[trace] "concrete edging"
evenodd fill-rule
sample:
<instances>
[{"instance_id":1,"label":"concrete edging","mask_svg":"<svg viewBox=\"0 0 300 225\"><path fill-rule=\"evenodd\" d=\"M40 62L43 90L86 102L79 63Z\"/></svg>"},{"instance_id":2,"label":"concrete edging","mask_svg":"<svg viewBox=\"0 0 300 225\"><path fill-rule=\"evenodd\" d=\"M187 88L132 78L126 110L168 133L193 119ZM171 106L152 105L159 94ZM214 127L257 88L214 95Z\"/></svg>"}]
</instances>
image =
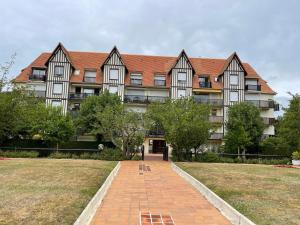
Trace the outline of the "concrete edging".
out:
<instances>
[{"instance_id":1,"label":"concrete edging","mask_svg":"<svg viewBox=\"0 0 300 225\"><path fill-rule=\"evenodd\" d=\"M91 222L99 206L101 205L102 201L106 194L108 189L110 188L111 184L118 172L120 167L120 162L118 162L118 163L108 176L105 181L100 188L93 197L88 204L74 223L73 225L89 225Z\"/></svg>"},{"instance_id":2,"label":"concrete edging","mask_svg":"<svg viewBox=\"0 0 300 225\"><path fill-rule=\"evenodd\" d=\"M207 187L188 173L184 171L172 162L171 166L173 170L187 181L194 187L215 207L234 225L257 225L254 223L242 214L235 209L225 201L217 195Z\"/></svg>"}]
</instances>

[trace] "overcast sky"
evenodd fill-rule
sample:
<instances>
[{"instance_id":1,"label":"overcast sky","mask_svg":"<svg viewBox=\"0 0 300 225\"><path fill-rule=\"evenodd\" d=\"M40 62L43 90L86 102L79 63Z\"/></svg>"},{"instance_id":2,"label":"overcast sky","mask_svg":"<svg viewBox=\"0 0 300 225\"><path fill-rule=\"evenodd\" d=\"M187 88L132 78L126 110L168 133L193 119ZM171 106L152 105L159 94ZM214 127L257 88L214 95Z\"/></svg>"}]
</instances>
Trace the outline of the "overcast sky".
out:
<instances>
[{"instance_id":1,"label":"overcast sky","mask_svg":"<svg viewBox=\"0 0 300 225\"><path fill-rule=\"evenodd\" d=\"M0 4L1 10L0 19L1 23L0 62L6 62L15 51L17 55L16 61L9 76L14 77L35 58L42 52L53 50L58 42L62 42L68 50L83 51L110 51L115 44L122 53L148 54L163 55L178 55L183 47L189 56L224 58L228 57L233 51L237 52L242 61L249 62L264 79L268 81L271 87L278 93L277 99L282 102L286 102L287 91L300 93L300 13L300 0L250 0L246 1L242 0L139 0L122 1L84 0L41 0L37 1L29 0L24 1L8 0L2 0Z\"/></svg>"}]
</instances>

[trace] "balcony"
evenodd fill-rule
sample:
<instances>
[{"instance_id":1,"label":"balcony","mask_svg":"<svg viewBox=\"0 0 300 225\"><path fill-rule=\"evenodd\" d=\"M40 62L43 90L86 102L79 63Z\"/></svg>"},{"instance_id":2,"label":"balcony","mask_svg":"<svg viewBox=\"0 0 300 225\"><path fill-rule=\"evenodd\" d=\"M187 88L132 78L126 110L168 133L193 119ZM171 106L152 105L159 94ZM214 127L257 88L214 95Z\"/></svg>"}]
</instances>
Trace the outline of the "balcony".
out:
<instances>
[{"instance_id":1,"label":"balcony","mask_svg":"<svg viewBox=\"0 0 300 225\"><path fill-rule=\"evenodd\" d=\"M29 80L34 81L46 81L46 76L44 75L30 74L29 76Z\"/></svg>"},{"instance_id":2,"label":"balcony","mask_svg":"<svg viewBox=\"0 0 300 225\"><path fill-rule=\"evenodd\" d=\"M261 85L245 85L245 90L250 91L261 91Z\"/></svg>"},{"instance_id":3,"label":"balcony","mask_svg":"<svg viewBox=\"0 0 300 225\"><path fill-rule=\"evenodd\" d=\"M127 103L131 103L148 104L154 102L160 102L162 103L166 101L168 97L158 96L150 96L134 95L125 95L124 98L124 102Z\"/></svg>"},{"instance_id":4,"label":"balcony","mask_svg":"<svg viewBox=\"0 0 300 225\"><path fill-rule=\"evenodd\" d=\"M212 86L211 87L211 82L199 82L199 87L204 88L211 88Z\"/></svg>"},{"instance_id":5,"label":"balcony","mask_svg":"<svg viewBox=\"0 0 300 225\"><path fill-rule=\"evenodd\" d=\"M222 140L223 138L223 133L212 133L210 137L209 136L209 140Z\"/></svg>"},{"instance_id":6,"label":"balcony","mask_svg":"<svg viewBox=\"0 0 300 225\"><path fill-rule=\"evenodd\" d=\"M204 97L196 95L193 96L195 102L201 104L208 104L214 106L223 106L223 100L221 99L211 99Z\"/></svg>"},{"instance_id":7,"label":"balcony","mask_svg":"<svg viewBox=\"0 0 300 225\"><path fill-rule=\"evenodd\" d=\"M165 133L163 132L165 131L159 130L150 130L146 131L146 137L163 137Z\"/></svg>"},{"instance_id":8,"label":"balcony","mask_svg":"<svg viewBox=\"0 0 300 225\"><path fill-rule=\"evenodd\" d=\"M245 101L251 103L259 108L266 109L270 108L274 108L275 109L277 104L274 104L276 103L272 100L247 100Z\"/></svg>"},{"instance_id":9,"label":"balcony","mask_svg":"<svg viewBox=\"0 0 300 225\"><path fill-rule=\"evenodd\" d=\"M224 121L223 116L210 116L209 119L210 122L215 123L223 123L223 119Z\"/></svg>"},{"instance_id":10,"label":"balcony","mask_svg":"<svg viewBox=\"0 0 300 225\"><path fill-rule=\"evenodd\" d=\"M263 117L262 120L263 118L263 123L266 125L273 125L275 122L275 118L271 118Z\"/></svg>"},{"instance_id":11,"label":"balcony","mask_svg":"<svg viewBox=\"0 0 300 225\"><path fill-rule=\"evenodd\" d=\"M84 99L90 96L96 95L100 95L96 93L69 93L69 98L72 99Z\"/></svg>"}]
</instances>

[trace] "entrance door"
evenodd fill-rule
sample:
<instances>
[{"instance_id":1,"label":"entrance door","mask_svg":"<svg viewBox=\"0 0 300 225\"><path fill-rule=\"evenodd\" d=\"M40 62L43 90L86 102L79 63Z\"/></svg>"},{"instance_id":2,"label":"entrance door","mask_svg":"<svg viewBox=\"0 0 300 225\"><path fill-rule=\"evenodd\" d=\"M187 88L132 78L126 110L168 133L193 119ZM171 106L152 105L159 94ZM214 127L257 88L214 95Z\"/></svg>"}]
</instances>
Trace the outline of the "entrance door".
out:
<instances>
[{"instance_id":1,"label":"entrance door","mask_svg":"<svg viewBox=\"0 0 300 225\"><path fill-rule=\"evenodd\" d=\"M166 147L166 142L163 140L153 140L153 153L163 153Z\"/></svg>"}]
</instances>

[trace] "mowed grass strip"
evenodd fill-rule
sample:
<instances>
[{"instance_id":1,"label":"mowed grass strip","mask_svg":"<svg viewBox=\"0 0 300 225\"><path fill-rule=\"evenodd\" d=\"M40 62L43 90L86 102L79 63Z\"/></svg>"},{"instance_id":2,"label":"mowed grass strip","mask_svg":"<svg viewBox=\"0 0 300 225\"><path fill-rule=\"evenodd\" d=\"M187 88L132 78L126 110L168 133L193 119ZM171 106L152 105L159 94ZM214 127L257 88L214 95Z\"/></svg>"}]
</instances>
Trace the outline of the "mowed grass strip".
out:
<instances>
[{"instance_id":1,"label":"mowed grass strip","mask_svg":"<svg viewBox=\"0 0 300 225\"><path fill-rule=\"evenodd\" d=\"M175 163L184 170L203 183L218 195L251 220L259 225L300 225L300 169L284 168L277 168L273 166L265 165L231 164L211 163Z\"/></svg>"},{"instance_id":2,"label":"mowed grass strip","mask_svg":"<svg viewBox=\"0 0 300 225\"><path fill-rule=\"evenodd\" d=\"M3 225L44 224L58 225L72 224L77 218L90 200L97 191L111 171L116 166L116 162L93 160L52 159L11 159L9 160L0 160L0 224Z\"/></svg>"}]
</instances>

